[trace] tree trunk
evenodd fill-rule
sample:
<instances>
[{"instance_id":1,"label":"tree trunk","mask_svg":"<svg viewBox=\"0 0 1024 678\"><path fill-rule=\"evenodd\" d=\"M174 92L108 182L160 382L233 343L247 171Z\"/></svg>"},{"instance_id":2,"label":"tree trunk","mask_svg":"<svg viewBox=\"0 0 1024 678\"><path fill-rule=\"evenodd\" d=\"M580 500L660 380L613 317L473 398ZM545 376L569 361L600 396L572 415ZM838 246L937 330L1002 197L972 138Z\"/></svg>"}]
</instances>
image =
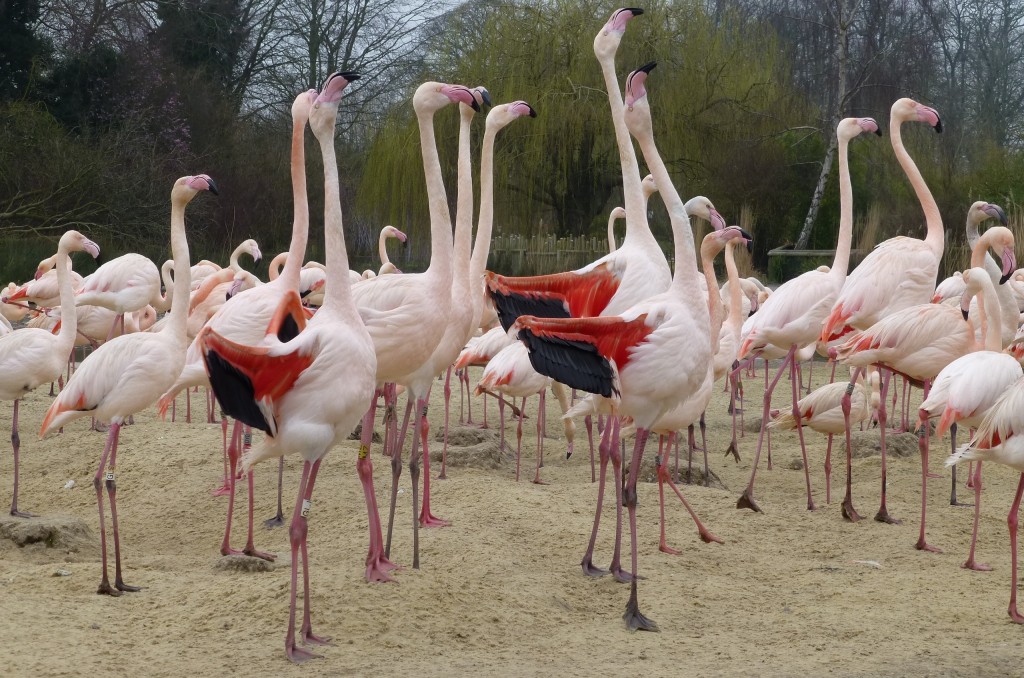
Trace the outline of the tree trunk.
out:
<instances>
[{"instance_id":1,"label":"tree trunk","mask_svg":"<svg viewBox=\"0 0 1024 678\"><path fill-rule=\"evenodd\" d=\"M837 138L833 129L819 177L805 221L795 246L795 250L806 250L820 206L821 200L826 186L837 147Z\"/></svg>"}]
</instances>

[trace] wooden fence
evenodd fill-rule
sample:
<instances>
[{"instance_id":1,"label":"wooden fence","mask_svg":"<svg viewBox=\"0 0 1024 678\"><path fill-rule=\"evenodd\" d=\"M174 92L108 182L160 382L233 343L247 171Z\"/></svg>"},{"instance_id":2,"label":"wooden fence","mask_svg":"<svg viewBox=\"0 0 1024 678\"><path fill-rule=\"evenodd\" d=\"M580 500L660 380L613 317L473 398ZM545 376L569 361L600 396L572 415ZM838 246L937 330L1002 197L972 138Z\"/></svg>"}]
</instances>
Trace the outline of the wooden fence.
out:
<instances>
[{"instance_id":1,"label":"wooden fence","mask_svg":"<svg viewBox=\"0 0 1024 678\"><path fill-rule=\"evenodd\" d=\"M558 238L552 235L523 236L513 234L493 236L487 268L504 275L519 276L537 275L574 270L583 267L608 253L609 249L606 238L594 236L583 236ZM670 244L660 243L670 262L673 266Z\"/></svg>"}]
</instances>

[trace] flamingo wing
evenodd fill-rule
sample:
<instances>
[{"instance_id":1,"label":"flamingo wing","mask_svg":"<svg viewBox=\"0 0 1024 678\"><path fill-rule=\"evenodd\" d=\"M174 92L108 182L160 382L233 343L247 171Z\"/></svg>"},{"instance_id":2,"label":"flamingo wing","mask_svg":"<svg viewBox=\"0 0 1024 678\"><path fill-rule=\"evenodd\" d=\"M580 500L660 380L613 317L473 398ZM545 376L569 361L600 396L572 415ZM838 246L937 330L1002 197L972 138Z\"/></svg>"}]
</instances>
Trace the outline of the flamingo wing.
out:
<instances>
[{"instance_id":1,"label":"flamingo wing","mask_svg":"<svg viewBox=\"0 0 1024 678\"><path fill-rule=\"evenodd\" d=\"M621 279L609 261L580 271L529 277L504 277L489 271L486 276L487 288L495 304L502 327L507 331L519 316L525 315L555 318L578 318L600 316L620 286Z\"/></svg>"}]
</instances>

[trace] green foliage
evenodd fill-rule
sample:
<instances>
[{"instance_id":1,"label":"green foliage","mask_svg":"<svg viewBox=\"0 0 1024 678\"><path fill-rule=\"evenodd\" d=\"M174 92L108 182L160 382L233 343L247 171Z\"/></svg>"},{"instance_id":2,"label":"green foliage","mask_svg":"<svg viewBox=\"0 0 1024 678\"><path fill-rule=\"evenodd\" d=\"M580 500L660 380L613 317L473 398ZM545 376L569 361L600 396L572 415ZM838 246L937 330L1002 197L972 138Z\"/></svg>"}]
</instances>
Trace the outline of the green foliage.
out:
<instances>
[{"instance_id":1,"label":"green foliage","mask_svg":"<svg viewBox=\"0 0 1024 678\"><path fill-rule=\"evenodd\" d=\"M50 50L49 41L33 31L33 26L39 18L41 6L40 0L4 0L0 5L0 102L11 101L23 95L32 73L33 64L48 57Z\"/></svg>"}]
</instances>

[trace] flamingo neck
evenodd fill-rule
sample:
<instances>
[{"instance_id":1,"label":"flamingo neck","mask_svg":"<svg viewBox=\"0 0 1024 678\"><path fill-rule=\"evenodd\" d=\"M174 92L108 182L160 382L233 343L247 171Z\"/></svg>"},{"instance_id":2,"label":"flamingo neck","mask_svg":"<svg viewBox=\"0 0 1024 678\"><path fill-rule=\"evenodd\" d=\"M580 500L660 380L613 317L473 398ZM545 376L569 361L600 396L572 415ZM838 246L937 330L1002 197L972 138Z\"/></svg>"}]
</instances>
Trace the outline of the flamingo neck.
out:
<instances>
[{"instance_id":1,"label":"flamingo neck","mask_svg":"<svg viewBox=\"0 0 1024 678\"><path fill-rule=\"evenodd\" d=\"M844 136L839 139L838 153L839 157L840 223L836 251L830 273L837 292L842 287L848 272L852 242L853 220L853 198L848 156L849 139Z\"/></svg>"},{"instance_id":2,"label":"flamingo neck","mask_svg":"<svg viewBox=\"0 0 1024 678\"><path fill-rule=\"evenodd\" d=\"M171 308L174 294L174 288L172 274L174 262L170 260L163 263L160 270L160 274L165 294L161 295L159 289L151 299L150 303L158 313L166 312Z\"/></svg>"},{"instance_id":3,"label":"flamingo neck","mask_svg":"<svg viewBox=\"0 0 1024 678\"><path fill-rule=\"evenodd\" d=\"M452 290L462 298L466 296L469 286L469 262L471 254L471 236L473 216L473 184L471 154L471 124L474 114L471 108L460 103L460 123L457 180L457 206L455 224L454 249L454 262L455 278Z\"/></svg>"},{"instance_id":4,"label":"flamingo neck","mask_svg":"<svg viewBox=\"0 0 1024 678\"><path fill-rule=\"evenodd\" d=\"M479 325L483 312L483 291L480 284L487 262L492 233L493 219L493 163L495 139L500 127L494 123L486 126L482 143L480 165L480 204L477 229L470 265L469 276L471 295L474 313L474 327Z\"/></svg>"},{"instance_id":5,"label":"flamingo neck","mask_svg":"<svg viewBox=\"0 0 1024 678\"><path fill-rule=\"evenodd\" d=\"M232 252L229 258L229 263L228 267L236 272L242 269L239 262L239 258L245 245L239 244Z\"/></svg>"},{"instance_id":6,"label":"flamingo neck","mask_svg":"<svg viewBox=\"0 0 1024 678\"><path fill-rule=\"evenodd\" d=\"M390 263L386 248L387 235L382 230L378 240L378 252L382 267Z\"/></svg>"},{"instance_id":7,"label":"flamingo neck","mask_svg":"<svg viewBox=\"0 0 1024 678\"><path fill-rule=\"evenodd\" d=\"M345 247L345 232L342 225L341 214L341 190L338 179L338 163L334 151L334 127L329 134L325 134L320 140L320 149L324 159L324 249L327 268L327 280L323 306L319 308L343 313L351 317L357 316L356 305L352 298L352 284L349 279L348 266L348 252ZM286 272L293 258L289 252L288 261L285 265Z\"/></svg>"},{"instance_id":8,"label":"flamingo neck","mask_svg":"<svg viewBox=\"0 0 1024 678\"><path fill-rule=\"evenodd\" d=\"M719 345L719 333L724 320L724 310L719 289L715 275L713 261L718 250L716 246L710 245L701 247L701 262L707 288L707 300L710 322L709 333L712 355L718 351Z\"/></svg>"},{"instance_id":9,"label":"flamingo neck","mask_svg":"<svg viewBox=\"0 0 1024 678\"><path fill-rule=\"evenodd\" d=\"M995 231L989 230L982 235L978 235L978 224L974 224L974 233L975 237L973 241L969 241L972 247L970 265L973 268L977 267L986 268L986 259L992 258L989 255L990 242L991 238L989 234ZM992 263L996 265L998 271L998 266L993 258Z\"/></svg>"},{"instance_id":10,"label":"flamingo neck","mask_svg":"<svg viewBox=\"0 0 1024 678\"><path fill-rule=\"evenodd\" d=\"M174 338L186 339L187 312L191 278L189 249L185 230L184 213L187 200L179 198L172 201L171 227L171 245L174 275L172 290L173 296L177 301L172 301L169 316L168 327Z\"/></svg>"},{"instance_id":11,"label":"flamingo neck","mask_svg":"<svg viewBox=\"0 0 1024 678\"><path fill-rule=\"evenodd\" d=\"M922 207L925 217L927 228L927 234L924 241L935 255L937 259L941 258L944 247L944 233L939 209L917 166L903 145L901 134L902 121L891 115L890 120L890 131L891 143L898 161L908 178Z\"/></svg>"},{"instance_id":12,"label":"flamingo neck","mask_svg":"<svg viewBox=\"0 0 1024 678\"><path fill-rule=\"evenodd\" d=\"M287 258L280 274L288 288L299 289L299 273L305 254L308 237L309 219L309 211L306 182L304 144L305 120L293 120L293 128L291 144L290 169L293 194L293 229Z\"/></svg>"},{"instance_id":13,"label":"flamingo neck","mask_svg":"<svg viewBox=\"0 0 1024 678\"><path fill-rule=\"evenodd\" d=\"M734 240L726 244L725 259L728 281L730 290L729 309L728 321L734 333L738 334L741 330L743 321L742 314L742 291L739 280L738 270L735 261L734 251L735 245Z\"/></svg>"},{"instance_id":14,"label":"flamingo neck","mask_svg":"<svg viewBox=\"0 0 1024 678\"><path fill-rule=\"evenodd\" d=\"M978 299L978 303L982 341L983 350L998 352L1002 350L1001 332L1002 324L1002 314L996 291L990 278L987 274L981 277L982 294Z\"/></svg>"},{"instance_id":15,"label":"flamingo neck","mask_svg":"<svg viewBox=\"0 0 1024 678\"><path fill-rule=\"evenodd\" d=\"M622 248L629 243L637 245L645 244L660 248L650 229L646 214L645 203L637 158L623 115L625 108L615 71L614 53L599 59L608 94L623 180L624 208L626 212L626 225Z\"/></svg>"},{"instance_id":16,"label":"flamingo neck","mask_svg":"<svg viewBox=\"0 0 1024 678\"><path fill-rule=\"evenodd\" d=\"M616 220L614 216L610 216L608 221L607 232L609 248L609 252L615 252L617 248L614 226Z\"/></svg>"},{"instance_id":17,"label":"flamingo neck","mask_svg":"<svg viewBox=\"0 0 1024 678\"><path fill-rule=\"evenodd\" d=\"M61 316L61 326L58 331L57 340L58 354L66 359L74 347L77 331L77 314L75 302L75 294L73 289L70 271L71 264L69 253L64 247L59 247L55 260L60 302Z\"/></svg>"},{"instance_id":18,"label":"flamingo neck","mask_svg":"<svg viewBox=\"0 0 1024 678\"><path fill-rule=\"evenodd\" d=\"M289 256L289 252L282 252L275 256L270 262L268 270L268 279L271 281L275 280L280 276L282 267Z\"/></svg>"},{"instance_id":19,"label":"flamingo neck","mask_svg":"<svg viewBox=\"0 0 1024 678\"><path fill-rule=\"evenodd\" d=\"M451 281L452 276L452 253L453 247L451 218L444 186L434 132L433 121L434 111L416 111L419 129L428 200L431 234L431 257L427 272L433 274L441 282Z\"/></svg>"}]
</instances>

